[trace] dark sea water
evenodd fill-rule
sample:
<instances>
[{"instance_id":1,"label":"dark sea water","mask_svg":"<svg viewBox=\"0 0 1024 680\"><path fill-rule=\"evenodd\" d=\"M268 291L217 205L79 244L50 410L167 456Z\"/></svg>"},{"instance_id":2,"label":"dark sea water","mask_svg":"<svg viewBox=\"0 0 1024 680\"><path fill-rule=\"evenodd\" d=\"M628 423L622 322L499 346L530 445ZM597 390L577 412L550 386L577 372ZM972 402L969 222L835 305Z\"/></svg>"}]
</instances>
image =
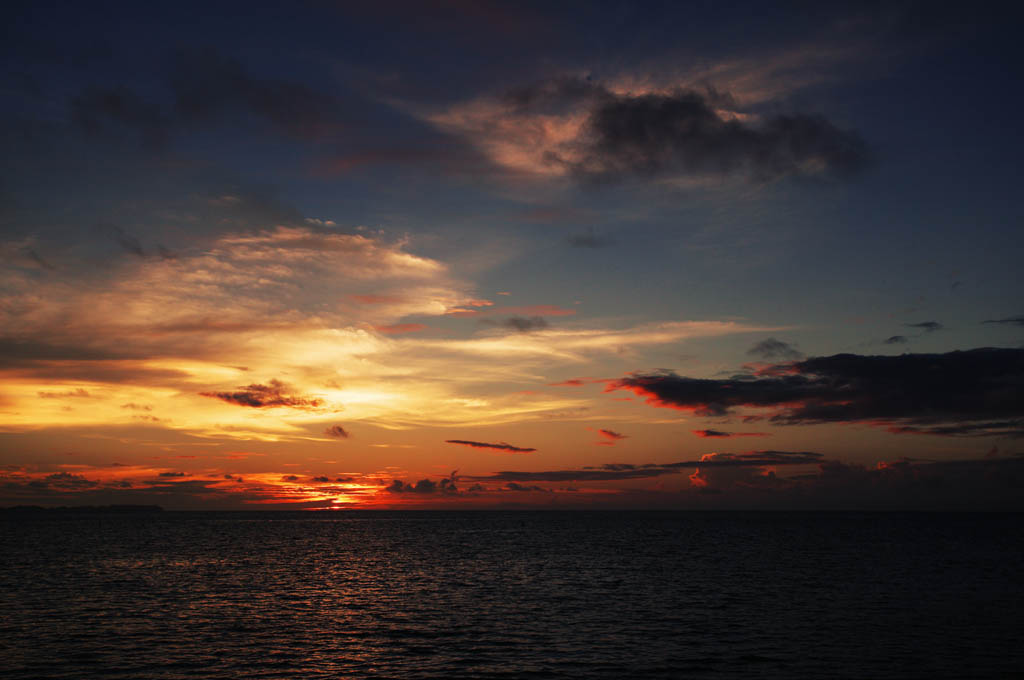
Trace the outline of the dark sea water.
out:
<instances>
[{"instance_id":1,"label":"dark sea water","mask_svg":"<svg viewBox=\"0 0 1024 680\"><path fill-rule=\"evenodd\" d=\"M329 678L346 675L403 678L676 678L729 677L971 678L1024 676L1024 515L738 513L435 512L271 513L164 513L142 515L10 516L0 518L0 674L5 678Z\"/></svg>"}]
</instances>

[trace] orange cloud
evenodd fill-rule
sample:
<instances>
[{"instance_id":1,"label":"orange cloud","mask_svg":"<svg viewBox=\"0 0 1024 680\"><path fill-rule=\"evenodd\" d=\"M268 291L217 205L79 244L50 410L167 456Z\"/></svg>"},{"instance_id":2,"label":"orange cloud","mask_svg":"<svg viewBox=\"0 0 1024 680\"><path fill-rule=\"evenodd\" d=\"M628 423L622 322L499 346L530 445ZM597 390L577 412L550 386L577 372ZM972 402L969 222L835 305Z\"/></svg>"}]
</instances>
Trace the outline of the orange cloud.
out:
<instances>
[{"instance_id":1,"label":"orange cloud","mask_svg":"<svg viewBox=\"0 0 1024 680\"><path fill-rule=\"evenodd\" d=\"M401 324L375 326L373 329L381 333L392 335L420 332L429 328L427 325L419 323L403 323Z\"/></svg>"}]
</instances>

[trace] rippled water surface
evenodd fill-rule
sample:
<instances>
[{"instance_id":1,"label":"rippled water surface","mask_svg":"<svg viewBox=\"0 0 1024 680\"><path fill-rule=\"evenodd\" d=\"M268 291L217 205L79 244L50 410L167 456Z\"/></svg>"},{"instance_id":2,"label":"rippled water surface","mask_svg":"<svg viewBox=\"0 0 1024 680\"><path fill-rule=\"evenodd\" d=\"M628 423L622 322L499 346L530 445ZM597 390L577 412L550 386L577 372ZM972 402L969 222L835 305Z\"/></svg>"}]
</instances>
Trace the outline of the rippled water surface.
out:
<instances>
[{"instance_id":1,"label":"rippled water surface","mask_svg":"<svg viewBox=\"0 0 1024 680\"><path fill-rule=\"evenodd\" d=\"M419 678L766 677L998 677L1024 673L1024 532L1020 515L781 514L715 513L354 513L337 514L243 513L164 513L140 515L6 516L0 521L0 673L5 678L318 678L344 675Z\"/></svg>"}]
</instances>

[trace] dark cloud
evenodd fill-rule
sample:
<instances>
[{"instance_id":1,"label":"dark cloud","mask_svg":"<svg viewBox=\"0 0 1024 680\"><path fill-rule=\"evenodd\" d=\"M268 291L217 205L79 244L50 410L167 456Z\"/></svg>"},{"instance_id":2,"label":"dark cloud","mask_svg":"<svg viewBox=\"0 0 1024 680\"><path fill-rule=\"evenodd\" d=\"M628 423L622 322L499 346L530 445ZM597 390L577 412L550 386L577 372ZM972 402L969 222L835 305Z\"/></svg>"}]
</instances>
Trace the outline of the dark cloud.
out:
<instances>
[{"instance_id":1,"label":"dark cloud","mask_svg":"<svg viewBox=\"0 0 1024 680\"><path fill-rule=\"evenodd\" d=\"M161 81L167 89L161 98L174 100L173 107L163 107L127 86L87 87L71 98L69 105L71 118L77 127L89 136L108 139L136 137L147 146L158 147L164 146L170 137L198 124L210 123L242 114L266 122L274 129L288 136L309 140L321 140L343 129L344 107L338 98L297 82L253 76L240 62L208 49L180 52L174 57L169 74Z\"/></svg>"},{"instance_id":2,"label":"dark cloud","mask_svg":"<svg viewBox=\"0 0 1024 680\"><path fill-rule=\"evenodd\" d=\"M145 490L152 493L165 494L176 494L205 496L210 495L219 495L224 493L217 485L222 483L222 480L199 480L177 481L164 480L149 482Z\"/></svg>"},{"instance_id":3,"label":"dark cloud","mask_svg":"<svg viewBox=\"0 0 1024 680\"><path fill-rule=\"evenodd\" d=\"M311 481L317 483L326 483L331 481L329 477L325 475L317 476L312 477Z\"/></svg>"},{"instance_id":4,"label":"dark cloud","mask_svg":"<svg viewBox=\"0 0 1024 680\"><path fill-rule=\"evenodd\" d=\"M1014 438L1024 438L1024 418L1015 420L993 421L978 423L971 423L948 425L926 426L916 426L910 425L892 426L887 429L894 433L924 434L946 436L1006 436Z\"/></svg>"},{"instance_id":5,"label":"dark cloud","mask_svg":"<svg viewBox=\"0 0 1024 680\"><path fill-rule=\"evenodd\" d=\"M724 438L749 437L770 436L769 433L757 432L750 432L736 433L710 429L691 430L694 435L704 438Z\"/></svg>"},{"instance_id":6,"label":"dark cloud","mask_svg":"<svg viewBox=\"0 0 1024 680\"><path fill-rule=\"evenodd\" d=\"M325 434L331 437L340 438L350 438L350 433L346 429L339 425L332 425L325 429Z\"/></svg>"},{"instance_id":7,"label":"dark cloud","mask_svg":"<svg viewBox=\"0 0 1024 680\"><path fill-rule=\"evenodd\" d=\"M325 403L322 399L305 396L288 394L288 386L276 379L269 381L269 385L253 384L237 388L237 392L201 392L200 395L219 399L229 403L256 408L279 407L287 407L301 409L315 409L320 407Z\"/></svg>"},{"instance_id":8,"label":"dark cloud","mask_svg":"<svg viewBox=\"0 0 1024 680\"><path fill-rule=\"evenodd\" d=\"M453 478L445 478L437 482L427 479L422 479L414 484L410 484L396 479L384 489L390 493L441 494L452 495L460 493Z\"/></svg>"},{"instance_id":9,"label":"dark cloud","mask_svg":"<svg viewBox=\"0 0 1024 680\"><path fill-rule=\"evenodd\" d=\"M470 476L462 478L475 481L530 482L605 481L648 478L677 474L684 469L724 467L753 467L819 464L822 460L822 454L810 452L754 451L749 453L731 454L709 454L700 460L691 460L665 464L645 464L613 463L573 470L533 471L502 471L484 476Z\"/></svg>"},{"instance_id":10,"label":"dark cloud","mask_svg":"<svg viewBox=\"0 0 1024 680\"><path fill-rule=\"evenodd\" d=\"M688 378L669 372L634 375L608 384L607 391L625 389L646 397L651 405L692 411L701 415L723 416L738 407L773 408L772 421L782 424L857 422L895 426L930 426L977 425L1024 417L1024 349L982 348L941 354L906 354L898 356L866 356L847 354L813 358L777 366L770 375L740 375L724 380Z\"/></svg>"},{"instance_id":11,"label":"dark cloud","mask_svg":"<svg viewBox=\"0 0 1024 680\"><path fill-rule=\"evenodd\" d=\"M483 319L480 323L510 329L519 332L529 332L548 328L550 324L546 319L540 316L525 317L519 316L514 316L501 320Z\"/></svg>"},{"instance_id":12,"label":"dark cloud","mask_svg":"<svg viewBox=\"0 0 1024 680\"><path fill-rule=\"evenodd\" d=\"M549 489L534 485L524 485L514 482L509 482L503 487L507 490L521 492L534 492L551 493L553 492Z\"/></svg>"},{"instance_id":13,"label":"dark cloud","mask_svg":"<svg viewBox=\"0 0 1024 680\"><path fill-rule=\"evenodd\" d=\"M91 489L100 486L99 481L90 480L80 475L66 472L58 472L46 476L41 480L35 481L42 481L41 486L45 486L52 487L64 490L72 490Z\"/></svg>"},{"instance_id":14,"label":"dark cloud","mask_svg":"<svg viewBox=\"0 0 1024 680\"><path fill-rule=\"evenodd\" d=\"M533 448L517 447L504 442L496 443L489 443L466 440L446 440L447 443L463 445L475 448L480 448L507 451L517 453L535 452L538 449Z\"/></svg>"},{"instance_id":15,"label":"dark cloud","mask_svg":"<svg viewBox=\"0 0 1024 680\"><path fill-rule=\"evenodd\" d=\"M943 324L935 321L926 321L924 322L909 324L904 324L908 327L921 329L925 333L929 333L938 331L944 329Z\"/></svg>"},{"instance_id":16,"label":"dark cloud","mask_svg":"<svg viewBox=\"0 0 1024 680\"><path fill-rule=\"evenodd\" d=\"M26 256L33 262L44 269L52 271L56 269L55 267L43 258L32 248L25 248L24 251Z\"/></svg>"},{"instance_id":17,"label":"dark cloud","mask_svg":"<svg viewBox=\"0 0 1024 680\"><path fill-rule=\"evenodd\" d=\"M1019 316L1015 317L1011 317L1000 319L987 320L981 323L990 324L998 324L1020 326L1024 327L1024 316Z\"/></svg>"},{"instance_id":18,"label":"dark cloud","mask_svg":"<svg viewBox=\"0 0 1024 680\"><path fill-rule=\"evenodd\" d=\"M104 224L99 226L99 229L117 242L120 247L127 253L141 257L145 257L145 252L139 240L133 236L127 233L121 228L115 225Z\"/></svg>"},{"instance_id":19,"label":"dark cloud","mask_svg":"<svg viewBox=\"0 0 1024 680\"><path fill-rule=\"evenodd\" d=\"M581 101L600 102L611 96L608 90L588 77L584 78L569 76L558 76L531 85L514 88L506 92L502 101L511 109L524 112L529 111L541 113L550 113L559 112Z\"/></svg>"},{"instance_id":20,"label":"dark cloud","mask_svg":"<svg viewBox=\"0 0 1024 680\"><path fill-rule=\"evenodd\" d=\"M655 175L673 171L688 174L745 174L757 181L767 181L789 175L809 174L823 170L842 176L855 174L868 164L866 143L855 133L841 130L821 116L795 114L768 118L763 124L756 126L722 118L699 93L679 92L672 95L647 95L639 97L621 97L603 104L593 111L589 123L590 148L583 170L604 176L627 174Z\"/></svg>"},{"instance_id":21,"label":"dark cloud","mask_svg":"<svg viewBox=\"0 0 1024 680\"><path fill-rule=\"evenodd\" d=\"M39 398L48 399L75 398L88 398L91 396L89 392L82 388L75 388L77 389L60 392L51 392L41 391L37 393Z\"/></svg>"},{"instance_id":22,"label":"dark cloud","mask_svg":"<svg viewBox=\"0 0 1024 680\"><path fill-rule=\"evenodd\" d=\"M561 78L511 92L504 98L512 113L553 113L565 111L569 106L585 106L587 121L580 136L575 141L575 151L582 155L569 160L552 151L551 162L562 163L581 176L597 179L610 179L633 175L737 175L761 182L791 175L829 174L842 177L854 175L869 166L868 146L856 132L841 130L822 116L805 114L771 115L754 122L721 112L722 108L734 109L735 103L728 94L714 91L679 90L667 94L621 95L587 79Z\"/></svg>"},{"instance_id":23,"label":"dark cloud","mask_svg":"<svg viewBox=\"0 0 1024 680\"><path fill-rule=\"evenodd\" d=\"M904 344L908 342L907 336L899 335L893 335L883 341L885 345L886 344L892 345L893 344Z\"/></svg>"},{"instance_id":24,"label":"dark cloud","mask_svg":"<svg viewBox=\"0 0 1024 680\"><path fill-rule=\"evenodd\" d=\"M341 128L342 104L334 97L300 83L255 77L248 73L241 63L211 50L182 52L175 61L170 81L176 101L177 113L186 121L205 121L217 118L221 115L242 112L266 120L279 130L291 136L316 140Z\"/></svg>"},{"instance_id":25,"label":"dark cloud","mask_svg":"<svg viewBox=\"0 0 1024 680\"><path fill-rule=\"evenodd\" d=\"M186 476L186 473L178 471L179 472L170 471L172 472L161 472L158 476L163 478L172 477L182 477Z\"/></svg>"},{"instance_id":26,"label":"dark cloud","mask_svg":"<svg viewBox=\"0 0 1024 680\"><path fill-rule=\"evenodd\" d=\"M299 480L298 476L294 475L288 475L281 477L282 481L295 482Z\"/></svg>"},{"instance_id":27,"label":"dark cloud","mask_svg":"<svg viewBox=\"0 0 1024 680\"><path fill-rule=\"evenodd\" d=\"M599 429L598 431L599 435L607 439L614 440L620 440L628 437L625 435L609 429Z\"/></svg>"},{"instance_id":28,"label":"dark cloud","mask_svg":"<svg viewBox=\"0 0 1024 680\"><path fill-rule=\"evenodd\" d=\"M726 438L733 435L729 432L706 429L704 430L693 430L692 433L703 438Z\"/></svg>"},{"instance_id":29,"label":"dark cloud","mask_svg":"<svg viewBox=\"0 0 1024 680\"><path fill-rule=\"evenodd\" d=\"M768 338L757 343L747 351L748 355L759 357L766 360L783 359L795 360L803 357L803 354L788 343L772 338Z\"/></svg>"},{"instance_id":30,"label":"dark cloud","mask_svg":"<svg viewBox=\"0 0 1024 680\"><path fill-rule=\"evenodd\" d=\"M895 509L1020 510L1024 496L1024 457L1014 457L940 461L913 461L908 459L892 462L883 462L872 468L833 461L821 464L818 474L795 479L790 493L779 495L780 500L805 507Z\"/></svg>"},{"instance_id":31,"label":"dark cloud","mask_svg":"<svg viewBox=\"0 0 1024 680\"><path fill-rule=\"evenodd\" d=\"M129 349L121 351L94 348L85 344L73 345L57 344L34 338L30 339L11 337L0 337L0 366L23 368L29 363L38 362L95 361L137 358L139 355Z\"/></svg>"},{"instance_id":32,"label":"dark cloud","mask_svg":"<svg viewBox=\"0 0 1024 680\"><path fill-rule=\"evenodd\" d=\"M96 87L88 87L71 99L70 105L72 121L88 134L93 136L112 137L120 136L124 130L132 130L139 134L144 143L154 146L162 145L166 140L169 133L170 121L158 106L146 100L127 87L102 88Z\"/></svg>"}]
</instances>

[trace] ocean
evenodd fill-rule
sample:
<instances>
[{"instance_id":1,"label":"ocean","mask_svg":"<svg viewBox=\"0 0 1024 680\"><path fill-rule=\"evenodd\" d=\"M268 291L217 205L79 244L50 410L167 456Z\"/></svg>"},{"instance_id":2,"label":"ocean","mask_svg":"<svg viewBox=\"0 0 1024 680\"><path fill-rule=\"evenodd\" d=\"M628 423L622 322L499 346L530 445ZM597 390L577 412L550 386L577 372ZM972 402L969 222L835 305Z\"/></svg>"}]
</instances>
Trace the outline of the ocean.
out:
<instances>
[{"instance_id":1,"label":"ocean","mask_svg":"<svg viewBox=\"0 0 1024 680\"><path fill-rule=\"evenodd\" d=\"M630 512L400 512L344 511L329 513L4 513L0 518L0 674L4 678L425 678L823 678L969 678L1024 676L1024 516L1013 514Z\"/></svg>"}]
</instances>

